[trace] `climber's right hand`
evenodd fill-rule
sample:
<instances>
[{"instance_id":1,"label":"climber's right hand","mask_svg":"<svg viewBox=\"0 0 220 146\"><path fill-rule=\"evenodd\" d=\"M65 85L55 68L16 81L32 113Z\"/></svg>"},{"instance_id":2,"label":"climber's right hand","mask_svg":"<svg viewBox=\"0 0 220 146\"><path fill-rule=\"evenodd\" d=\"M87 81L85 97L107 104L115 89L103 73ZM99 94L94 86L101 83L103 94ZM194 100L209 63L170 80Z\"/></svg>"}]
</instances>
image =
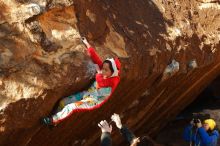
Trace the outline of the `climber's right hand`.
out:
<instances>
[{"instance_id":1,"label":"climber's right hand","mask_svg":"<svg viewBox=\"0 0 220 146\"><path fill-rule=\"evenodd\" d=\"M116 123L116 125L120 130L122 127L122 125L120 117L118 114L114 113L111 117L112 121Z\"/></svg>"},{"instance_id":2,"label":"climber's right hand","mask_svg":"<svg viewBox=\"0 0 220 146\"><path fill-rule=\"evenodd\" d=\"M88 42L86 38L84 37L81 38L81 39L84 44L88 44Z\"/></svg>"},{"instance_id":3,"label":"climber's right hand","mask_svg":"<svg viewBox=\"0 0 220 146\"><path fill-rule=\"evenodd\" d=\"M106 132L111 133L112 131L112 126L110 125L109 124L106 120L102 121L97 125L101 128L102 133Z\"/></svg>"},{"instance_id":4,"label":"climber's right hand","mask_svg":"<svg viewBox=\"0 0 220 146\"><path fill-rule=\"evenodd\" d=\"M90 48L91 46L85 37L82 37L81 39L84 44L85 44L87 48Z\"/></svg>"}]
</instances>

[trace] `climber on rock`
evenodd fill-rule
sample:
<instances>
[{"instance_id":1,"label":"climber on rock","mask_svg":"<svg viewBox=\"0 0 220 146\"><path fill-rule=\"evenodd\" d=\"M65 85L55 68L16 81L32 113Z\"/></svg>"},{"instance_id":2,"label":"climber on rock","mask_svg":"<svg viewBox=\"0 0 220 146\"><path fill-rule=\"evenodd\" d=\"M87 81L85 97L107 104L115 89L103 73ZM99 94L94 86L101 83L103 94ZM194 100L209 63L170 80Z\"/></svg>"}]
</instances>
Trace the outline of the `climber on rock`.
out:
<instances>
[{"instance_id":1,"label":"climber on rock","mask_svg":"<svg viewBox=\"0 0 220 146\"><path fill-rule=\"evenodd\" d=\"M43 118L43 123L47 125L55 125L62 121L71 115L76 112L84 111L88 111L96 109L103 105L111 96L111 95L115 90L117 86L120 81L119 73L120 71L120 63L118 59L119 58L112 59L114 58L108 58L103 62L96 52L94 48L90 45L86 39L87 38L82 38L82 42L86 45L88 54L91 58L93 62L97 65L97 72L96 74L94 83L86 90L74 94L61 100L59 104L59 106L57 112L53 115L52 116Z\"/></svg>"},{"instance_id":2,"label":"climber on rock","mask_svg":"<svg viewBox=\"0 0 220 146\"><path fill-rule=\"evenodd\" d=\"M190 145L193 146L217 146L217 142L219 137L219 133L216 129L215 131L216 124L214 120L212 119L208 119L204 121L203 126L199 119L193 119L190 123L190 125L185 128L183 137L185 141L190 142Z\"/></svg>"},{"instance_id":3,"label":"climber on rock","mask_svg":"<svg viewBox=\"0 0 220 146\"><path fill-rule=\"evenodd\" d=\"M157 144L151 139L147 136L140 137L136 137L125 125L122 125L120 116L117 114L113 114L111 117L111 119L114 123L115 121L116 126L120 131L120 132L124 138L130 146L159 146L161 145ZM101 138L101 146L112 146L111 134L112 130L112 127L106 120L102 120L98 125L101 129L102 133Z\"/></svg>"}]
</instances>

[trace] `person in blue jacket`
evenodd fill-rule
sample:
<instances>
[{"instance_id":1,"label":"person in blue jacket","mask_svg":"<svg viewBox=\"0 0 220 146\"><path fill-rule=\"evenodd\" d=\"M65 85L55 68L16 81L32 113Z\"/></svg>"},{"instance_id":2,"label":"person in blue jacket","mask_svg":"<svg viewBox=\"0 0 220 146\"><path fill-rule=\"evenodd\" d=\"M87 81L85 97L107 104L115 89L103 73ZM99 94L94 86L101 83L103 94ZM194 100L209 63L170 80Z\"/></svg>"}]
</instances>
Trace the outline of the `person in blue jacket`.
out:
<instances>
[{"instance_id":1,"label":"person in blue jacket","mask_svg":"<svg viewBox=\"0 0 220 146\"><path fill-rule=\"evenodd\" d=\"M216 129L215 131L216 123L213 119L208 119L204 121L203 126L200 120L198 119L196 123L195 120L193 120L191 121L189 126L186 127L184 131L184 140L190 143L190 146L217 146L219 135L219 133Z\"/></svg>"}]
</instances>

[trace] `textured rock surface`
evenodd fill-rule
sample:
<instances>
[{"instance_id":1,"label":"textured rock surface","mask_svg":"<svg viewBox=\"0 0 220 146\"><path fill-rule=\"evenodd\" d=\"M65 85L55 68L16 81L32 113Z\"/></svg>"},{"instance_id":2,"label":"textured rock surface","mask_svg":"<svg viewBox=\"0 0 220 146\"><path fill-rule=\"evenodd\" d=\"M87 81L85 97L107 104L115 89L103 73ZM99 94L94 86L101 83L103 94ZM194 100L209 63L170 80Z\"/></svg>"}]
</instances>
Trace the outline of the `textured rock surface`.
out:
<instances>
[{"instance_id":1,"label":"textured rock surface","mask_svg":"<svg viewBox=\"0 0 220 146\"><path fill-rule=\"evenodd\" d=\"M96 124L102 119L109 118L114 111L123 115L123 122L138 134L146 133L153 136L171 119L196 98L199 93L220 73L220 58L219 54L220 44L220 7L218 1L205 1L185 0L170 1L156 0L151 1L139 0L101 0L67 0L63 1L59 0L0 0L1 11L0 16L0 123L0 145L46 145L98 145L100 132ZM120 56L123 69L121 74L122 80L113 97L100 109L90 112L76 114L52 130L40 125L39 119L49 113L60 98L87 87L94 76L94 68L89 58L83 53L84 47L80 40L80 36L86 36L95 47L103 59L109 56ZM114 144L118 146L121 142L118 132L113 132Z\"/></svg>"}]
</instances>

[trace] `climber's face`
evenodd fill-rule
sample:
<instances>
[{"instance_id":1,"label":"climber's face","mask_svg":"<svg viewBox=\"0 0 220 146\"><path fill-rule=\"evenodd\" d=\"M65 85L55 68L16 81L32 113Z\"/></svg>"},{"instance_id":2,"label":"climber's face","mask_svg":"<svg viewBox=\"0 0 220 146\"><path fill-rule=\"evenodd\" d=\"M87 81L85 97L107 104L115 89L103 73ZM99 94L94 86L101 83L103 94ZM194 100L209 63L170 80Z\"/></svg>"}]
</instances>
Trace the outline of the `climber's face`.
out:
<instances>
[{"instance_id":1,"label":"climber's face","mask_svg":"<svg viewBox=\"0 0 220 146\"><path fill-rule=\"evenodd\" d=\"M110 77L112 74L110 67L108 63L103 63L102 69L102 73L105 78Z\"/></svg>"}]
</instances>

